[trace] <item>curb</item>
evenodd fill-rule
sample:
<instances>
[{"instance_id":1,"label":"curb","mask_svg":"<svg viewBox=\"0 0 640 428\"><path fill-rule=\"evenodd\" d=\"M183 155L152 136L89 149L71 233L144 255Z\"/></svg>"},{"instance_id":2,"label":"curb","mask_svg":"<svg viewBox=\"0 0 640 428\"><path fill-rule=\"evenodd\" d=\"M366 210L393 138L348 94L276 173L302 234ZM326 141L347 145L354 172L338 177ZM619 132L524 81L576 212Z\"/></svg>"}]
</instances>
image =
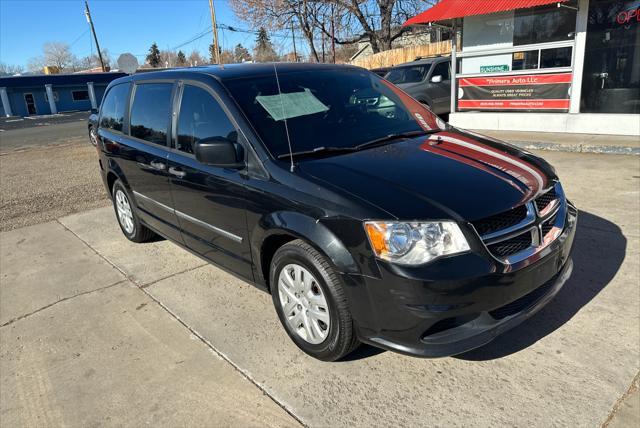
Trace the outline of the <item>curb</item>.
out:
<instances>
[{"instance_id":1,"label":"curb","mask_svg":"<svg viewBox=\"0 0 640 428\"><path fill-rule=\"evenodd\" d=\"M640 147L624 146L609 146L585 144L564 144L540 142L506 140L507 142L518 147L529 150L537 150L558 151L584 153L604 154L627 155L640 155Z\"/></svg>"}]
</instances>

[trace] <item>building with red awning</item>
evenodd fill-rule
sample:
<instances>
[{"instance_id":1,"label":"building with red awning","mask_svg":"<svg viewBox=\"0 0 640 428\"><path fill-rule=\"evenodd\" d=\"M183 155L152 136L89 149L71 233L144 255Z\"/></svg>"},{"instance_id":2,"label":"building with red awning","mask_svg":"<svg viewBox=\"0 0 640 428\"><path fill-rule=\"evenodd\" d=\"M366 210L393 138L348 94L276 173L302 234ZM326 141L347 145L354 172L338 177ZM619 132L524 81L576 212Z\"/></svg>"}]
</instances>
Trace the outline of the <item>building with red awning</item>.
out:
<instances>
[{"instance_id":1,"label":"building with red awning","mask_svg":"<svg viewBox=\"0 0 640 428\"><path fill-rule=\"evenodd\" d=\"M404 26L444 26L454 29L452 48L451 123L463 128L632 135L640 135L640 0L442 0L434 6L407 20Z\"/></svg>"}]
</instances>

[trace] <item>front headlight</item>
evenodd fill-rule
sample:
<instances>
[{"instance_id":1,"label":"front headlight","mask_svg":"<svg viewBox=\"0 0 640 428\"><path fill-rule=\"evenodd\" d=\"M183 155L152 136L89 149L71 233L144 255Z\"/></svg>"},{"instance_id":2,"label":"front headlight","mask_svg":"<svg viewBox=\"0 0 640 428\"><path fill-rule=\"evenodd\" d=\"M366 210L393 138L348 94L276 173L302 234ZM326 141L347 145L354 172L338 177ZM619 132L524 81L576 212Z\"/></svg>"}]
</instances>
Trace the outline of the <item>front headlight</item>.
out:
<instances>
[{"instance_id":1,"label":"front headlight","mask_svg":"<svg viewBox=\"0 0 640 428\"><path fill-rule=\"evenodd\" d=\"M368 221L363 224L376 257L396 263L406 265L417 265L425 263L441 256L464 252L469 250L469 246L459 226L454 222L402 222Z\"/></svg>"}]
</instances>

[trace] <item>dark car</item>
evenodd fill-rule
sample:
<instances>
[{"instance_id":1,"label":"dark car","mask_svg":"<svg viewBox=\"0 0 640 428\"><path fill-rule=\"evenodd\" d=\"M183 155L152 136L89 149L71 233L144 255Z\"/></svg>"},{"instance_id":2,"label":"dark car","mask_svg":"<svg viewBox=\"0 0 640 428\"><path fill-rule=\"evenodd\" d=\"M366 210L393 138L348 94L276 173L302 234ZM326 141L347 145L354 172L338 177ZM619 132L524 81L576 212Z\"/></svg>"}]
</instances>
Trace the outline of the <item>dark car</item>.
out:
<instances>
[{"instance_id":1,"label":"dark car","mask_svg":"<svg viewBox=\"0 0 640 428\"><path fill-rule=\"evenodd\" d=\"M378 67L380 68L375 68L369 70L381 77L383 77L393 68L391 67Z\"/></svg>"},{"instance_id":2,"label":"dark car","mask_svg":"<svg viewBox=\"0 0 640 428\"><path fill-rule=\"evenodd\" d=\"M454 355L482 345L535 313L555 295L572 272L571 251L578 213L567 199L553 168L544 160L505 143L448 126L423 105L387 81L363 69L348 66L295 64L251 64L154 72L117 79L109 85L98 114L90 118L91 134L98 147L100 170L122 231L130 241L143 242L158 234L268 292L286 332L302 350L321 360L337 360L350 352L361 342L411 355L427 357Z\"/></svg>"},{"instance_id":3,"label":"dark car","mask_svg":"<svg viewBox=\"0 0 640 428\"><path fill-rule=\"evenodd\" d=\"M441 115L450 113L451 108L450 104L451 96L451 61L450 57L432 57L430 58L419 58L414 61L393 67L384 77L389 81L402 89L414 98L427 106L436 114Z\"/></svg>"}]
</instances>

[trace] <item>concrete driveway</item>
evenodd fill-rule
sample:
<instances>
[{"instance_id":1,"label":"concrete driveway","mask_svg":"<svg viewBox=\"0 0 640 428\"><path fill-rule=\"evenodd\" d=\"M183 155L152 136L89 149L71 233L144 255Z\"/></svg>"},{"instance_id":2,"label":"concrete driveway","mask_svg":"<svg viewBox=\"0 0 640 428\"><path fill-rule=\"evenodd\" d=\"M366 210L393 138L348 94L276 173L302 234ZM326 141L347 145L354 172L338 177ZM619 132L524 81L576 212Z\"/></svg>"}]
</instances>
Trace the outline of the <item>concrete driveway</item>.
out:
<instances>
[{"instance_id":1,"label":"concrete driveway","mask_svg":"<svg viewBox=\"0 0 640 428\"><path fill-rule=\"evenodd\" d=\"M290 341L278 322L269 296L165 241L143 244L131 244L121 235L111 208L103 208L0 234L0 346L0 417L3 426L65 425L110 425L219 426L223 425L398 426L599 426L606 422L622 426L638 424L638 396L632 385L640 367L639 222L638 213L640 176L637 157L557 153L544 155L557 167L569 196L581 210L574 252L574 275L554 301L530 320L481 349L453 358L430 360L416 359L364 346L346 362L322 363L303 355Z\"/></svg>"}]
</instances>

